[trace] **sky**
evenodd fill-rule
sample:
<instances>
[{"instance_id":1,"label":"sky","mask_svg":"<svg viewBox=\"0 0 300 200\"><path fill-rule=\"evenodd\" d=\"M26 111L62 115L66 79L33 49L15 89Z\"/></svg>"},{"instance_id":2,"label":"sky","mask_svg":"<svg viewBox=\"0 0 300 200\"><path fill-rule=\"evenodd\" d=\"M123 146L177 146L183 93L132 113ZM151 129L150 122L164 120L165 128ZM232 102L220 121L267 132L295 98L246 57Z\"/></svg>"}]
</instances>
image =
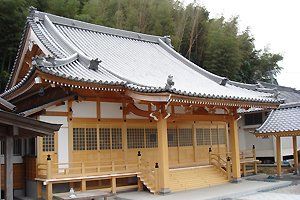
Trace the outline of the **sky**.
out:
<instances>
[{"instance_id":1,"label":"sky","mask_svg":"<svg viewBox=\"0 0 300 200\"><path fill-rule=\"evenodd\" d=\"M299 12L300 4L300 0L221 0L196 0L196 3L206 7L210 13L210 17L220 17L222 14L227 20L233 16L239 16L239 21L240 29L244 30L249 26L251 34L255 37L255 45L257 49L263 49L267 46L269 48L271 53L279 53L283 55L284 59L278 65L284 68L277 77L279 85L291 87L300 90L300 64L299 60L300 56L300 10ZM181 0L185 4L191 3L195 0Z\"/></svg>"}]
</instances>

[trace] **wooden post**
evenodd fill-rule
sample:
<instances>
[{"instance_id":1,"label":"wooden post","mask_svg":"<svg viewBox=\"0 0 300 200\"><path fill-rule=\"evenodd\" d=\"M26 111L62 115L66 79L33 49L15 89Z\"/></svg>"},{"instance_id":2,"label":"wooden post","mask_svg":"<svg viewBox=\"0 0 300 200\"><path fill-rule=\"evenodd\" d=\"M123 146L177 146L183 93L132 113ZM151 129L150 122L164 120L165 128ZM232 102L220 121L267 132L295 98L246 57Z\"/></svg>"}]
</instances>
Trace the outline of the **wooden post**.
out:
<instances>
[{"instance_id":1,"label":"wooden post","mask_svg":"<svg viewBox=\"0 0 300 200\"><path fill-rule=\"evenodd\" d=\"M245 177L247 175L246 168L246 164L244 161L242 164L241 162L242 168L242 175ZM241 152L241 156L242 162L244 160L245 156L244 157L244 152Z\"/></svg>"},{"instance_id":2,"label":"wooden post","mask_svg":"<svg viewBox=\"0 0 300 200\"><path fill-rule=\"evenodd\" d=\"M47 200L52 200L53 197L52 184L51 182L48 182L46 187L47 193Z\"/></svg>"},{"instance_id":3,"label":"wooden post","mask_svg":"<svg viewBox=\"0 0 300 200\"><path fill-rule=\"evenodd\" d=\"M142 156L140 151L139 150L137 155L138 159L138 170L141 170L141 156Z\"/></svg>"},{"instance_id":4,"label":"wooden post","mask_svg":"<svg viewBox=\"0 0 300 200\"><path fill-rule=\"evenodd\" d=\"M226 160L226 168L227 176L228 180L231 180L231 170L230 157L228 156Z\"/></svg>"},{"instance_id":5,"label":"wooden post","mask_svg":"<svg viewBox=\"0 0 300 200\"><path fill-rule=\"evenodd\" d=\"M85 192L86 190L86 180L82 179L84 180L81 180L81 192Z\"/></svg>"},{"instance_id":6,"label":"wooden post","mask_svg":"<svg viewBox=\"0 0 300 200\"><path fill-rule=\"evenodd\" d=\"M143 184L140 178L138 178L138 191L143 191Z\"/></svg>"},{"instance_id":7,"label":"wooden post","mask_svg":"<svg viewBox=\"0 0 300 200\"><path fill-rule=\"evenodd\" d=\"M85 174L85 163L83 161L81 164L81 170L83 177Z\"/></svg>"},{"instance_id":8,"label":"wooden post","mask_svg":"<svg viewBox=\"0 0 300 200\"><path fill-rule=\"evenodd\" d=\"M11 136L7 136L5 139L5 179L5 199L8 200L13 200L13 164L12 160L13 156L13 137Z\"/></svg>"},{"instance_id":9,"label":"wooden post","mask_svg":"<svg viewBox=\"0 0 300 200\"><path fill-rule=\"evenodd\" d=\"M212 164L211 159L212 148L210 146L209 148L209 157L208 155L209 161L209 165L211 165Z\"/></svg>"},{"instance_id":10,"label":"wooden post","mask_svg":"<svg viewBox=\"0 0 300 200\"><path fill-rule=\"evenodd\" d=\"M116 177L112 177L112 194L116 194Z\"/></svg>"},{"instance_id":11,"label":"wooden post","mask_svg":"<svg viewBox=\"0 0 300 200\"><path fill-rule=\"evenodd\" d=\"M281 176L281 139L278 135L276 138L276 152L277 168L277 176Z\"/></svg>"},{"instance_id":12,"label":"wooden post","mask_svg":"<svg viewBox=\"0 0 300 200\"><path fill-rule=\"evenodd\" d=\"M115 162L113 160L111 164L112 168L112 172L116 171L115 170Z\"/></svg>"},{"instance_id":13,"label":"wooden post","mask_svg":"<svg viewBox=\"0 0 300 200\"><path fill-rule=\"evenodd\" d=\"M42 181L37 181L37 197L38 199L42 198Z\"/></svg>"},{"instance_id":14,"label":"wooden post","mask_svg":"<svg viewBox=\"0 0 300 200\"><path fill-rule=\"evenodd\" d=\"M235 115L232 117L231 118L229 123L230 125L230 142L232 155L231 160L232 158L232 182L239 182L241 177L240 170L240 155L239 146L238 131L237 120Z\"/></svg>"},{"instance_id":15,"label":"wooden post","mask_svg":"<svg viewBox=\"0 0 300 200\"><path fill-rule=\"evenodd\" d=\"M162 114L160 113L158 118L157 127L158 134L158 138L159 166L160 164L159 171L159 193L161 194L165 194L170 192L169 185L169 167L168 148L167 129L167 120L163 118Z\"/></svg>"},{"instance_id":16,"label":"wooden post","mask_svg":"<svg viewBox=\"0 0 300 200\"><path fill-rule=\"evenodd\" d=\"M298 159L297 144L297 136L293 136L293 146L294 160L294 174L298 174Z\"/></svg>"},{"instance_id":17,"label":"wooden post","mask_svg":"<svg viewBox=\"0 0 300 200\"><path fill-rule=\"evenodd\" d=\"M154 171L155 169L154 174L155 172L154 176L155 174L155 193L158 193L159 191L159 168L158 163L155 163L155 167Z\"/></svg>"},{"instance_id":18,"label":"wooden post","mask_svg":"<svg viewBox=\"0 0 300 200\"><path fill-rule=\"evenodd\" d=\"M47 179L51 179L52 175L52 174L51 171L52 173L51 162L51 156L49 155L47 155Z\"/></svg>"},{"instance_id":19,"label":"wooden post","mask_svg":"<svg viewBox=\"0 0 300 200\"><path fill-rule=\"evenodd\" d=\"M257 168L256 155L256 149L254 144L252 148L253 154L253 159L254 161L253 166L254 170L254 174L257 174Z\"/></svg>"}]
</instances>

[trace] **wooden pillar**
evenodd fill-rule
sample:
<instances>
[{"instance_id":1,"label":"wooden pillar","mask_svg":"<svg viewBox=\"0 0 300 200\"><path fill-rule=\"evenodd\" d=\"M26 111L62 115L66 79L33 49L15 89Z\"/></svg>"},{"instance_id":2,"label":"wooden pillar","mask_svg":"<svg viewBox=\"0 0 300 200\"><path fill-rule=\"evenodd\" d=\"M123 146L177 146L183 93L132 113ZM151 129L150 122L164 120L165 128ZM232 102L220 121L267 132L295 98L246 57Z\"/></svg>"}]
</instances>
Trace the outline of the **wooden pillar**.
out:
<instances>
[{"instance_id":1,"label":"wooden pillar","mask_svg":"<svg viewBox=\"0 0 300 200\"><path fill-rule=\"evenodd\" d=\"M5 178L6 176L5 183L5 199L8 200L13 200L13 164L12 160L13 156L13 137L11 136L9 136L5 138Z\"/></svg>"},{"instance_id":2,"label":"wooden pillar","mask_svg":"<svg viewBox=\"0 0 300 200\"><path fill-rule=\"evenodd\" d=\"M111 188L112 194L116 194L116 177L112 177L112 190Z\"/></svg>"},{"instance_id":3,"label":"wooden pillar","mask_svg":"<svg viewBox=\"0 0 300 200\"><path fill-rule=\"evenodd\" d=\"M42 181L37 181L37 197L38 199L42 198Z\"/></svg>"},{"instance_id":4,"label":"wooden pillar","mask_svg":"<svg viewBox=\"0 0 300 200\"><path fill-rule=\"evenodd\" d=\"M238 129L237 120L235 116L232 116L229 123L230 125L230 142L232 159L232 182L239 182L241 177L240 168L240 155L239 146Z\"/></svg>"},{"instance_id":5,"label":"wooden pillar","mask_svg":"<svg viewBox=\"0 0 300 200\"><path fill-rule=\"evenodd\" d=\"M160 114L158 120L157 124L158 136L158 144L159 160L159 193L161 194L165 194L170 192L169 185L169 168L168 149L167 129L167 120L162 117L162 114Z\"/></svg>"},{"instance_id":6,"label":"wooden pillar","mask_svg":"<svg viewBox=\"0 0 300 200\"><path fill-rule=\"evenodd\" d=\"M297 136L293 136L293 146L294 160L294 174L298 174L298 159L297 144Z\"/></svg>"},{"instance_id":7,"label":"wooden pillar","mask_svg":"<svg viewBox=\"0 0 300 200\"><path fill-rule=\"evenodd\" d=\"M86 190L86 180L82 179L84 180L81 180L81 192L85 192Z\"/></svg>"},{"instance_id":8,"label":"wooden pillar","mask_svg":"<svg viewBox=\"0 0 300 200\"><path fill-rule=\"evenodd\" d=\"M277 168L277 175L280 176L281 176L281 139L278 135L278 137L276 137L276 152Z\"/></svg>"},{"instance_id":9,"label":"wooden pillar","mask_svg":"<svg viewBox=\"0 0 300 200\"><path fill-rule=\"evenodd\" d=\"M47 200L52 200L53 197L52 184L51 182L48 182L46 188L47 196Z\"/></svg>"}]
</instances>

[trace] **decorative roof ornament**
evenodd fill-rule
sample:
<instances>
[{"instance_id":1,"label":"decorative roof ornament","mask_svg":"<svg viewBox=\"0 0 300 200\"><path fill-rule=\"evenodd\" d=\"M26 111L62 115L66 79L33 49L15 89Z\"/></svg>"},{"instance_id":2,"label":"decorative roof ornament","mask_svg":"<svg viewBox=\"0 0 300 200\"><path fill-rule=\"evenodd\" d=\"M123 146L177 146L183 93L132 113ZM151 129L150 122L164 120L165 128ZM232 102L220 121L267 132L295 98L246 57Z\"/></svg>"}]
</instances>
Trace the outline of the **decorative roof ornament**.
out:
<instances>
[{"instance_id":1,"label":"decorative roof ornament","mask_svg":"<svg viewBox=\"0 0 300 200\"><path fill-rule=\"evenodd\" d=\"M173 80L173 76L172 75L168 75L167 82L165 88L166 89L168 89L166 90L173 88L171 87L175 85L173 84L175 84Z\"/></svg>"},{"instance_id":2,"label":"decorative roof ornament","mask_svg":"<svg viewBox=\"0 0 300 200\"><path fill-rule=\"evenodd\" d=\"M97 57L96 59L92 59L90 62L90 66L89 64L88 68L97 71L95 70L99 70L98 69L99 64L103 61L99 60L98 59Z\"/></svg>"},{"instance_id":3,"label":"decorative roof ornament","mask_svg":"<svg viewBox=\"0 0 300 200\"><path fill-rule=\"evenodd\" d=\"M277 99L278 99L278 97L280 93L277 88L274 88L274 92L273 97Z\"/></svg>"},{"instance_id":4,"label":"decorative roof ornament","mask_svg":"<svg viewBox=\"0 0 300 200\"><path fill-rule=\"evenodd\" d=\"M171 42L171 38L170 35L165 36L163 37L166 44L172 48L174 48Z\"/></svg>"},{"instance_id":5,"label":"decorative roof ornament","mask_svg":"<svg viewBox=\"0 0 300 200\"><path fill-rule=\"evenodd\" d=\"M55 58L56 57L52 56L48 55L50 56L45 57L46 61L49 62L54 66L56 65Z\"/></svg>"},{"instance_id":6,"label":"decorative roof ornament","mask_svg":"<svg viewBox=\"0 0 300 200\"><path fill-rule=\"evenodd\" d=\"M29 13L29 18L33 19L35 15L35 13L37 10L38 9L32 6L30 6L29 9L28 8L30 15Z\"/></svg>"},{"instance_id":7,"label":"decorative roof ornament","mask_svg":"<svg viewBox=\"0 0 300 200\"><path fill-rule=\"evenodd\" d=\"M45 65L44 61L45 63L45 58L44 57L36 56L34 57L32 57L32 65L37 66L44 66Z\"/></svg>"},{"instance_id":8,"label":"decorative roof ornament","mask_svg":"<svg viewBox=\"0 0 300 200\"><path fill-rule=\"evenodd\" d=\"M227 78L223 78L220 83L220 85L225 86L226 86L226 85L228 81L228 79Z\"/></svg>"}]
</instances>

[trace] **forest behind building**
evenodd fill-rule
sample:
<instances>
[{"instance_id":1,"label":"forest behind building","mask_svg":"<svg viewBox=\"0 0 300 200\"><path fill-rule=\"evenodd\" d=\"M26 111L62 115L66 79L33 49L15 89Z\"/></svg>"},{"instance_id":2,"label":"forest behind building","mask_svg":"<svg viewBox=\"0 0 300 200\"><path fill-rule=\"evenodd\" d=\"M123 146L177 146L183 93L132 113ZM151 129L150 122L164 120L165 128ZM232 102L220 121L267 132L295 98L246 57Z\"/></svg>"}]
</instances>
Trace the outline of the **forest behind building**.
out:
<instances>
[{"instance_id":1,"label":"forest behind building","mask_svg":"<svg viewBox=\"0 0 300 200\"><path fill-rule=\"evenodd\" d=\"M276 76L282 69L278 64L283 58L281 54L271 52L267 49L257 49L254 43L255 39L249 29L244 30L240 30L237 16L227 20L223 17L214 18L210 17L209 12L206 8L194 3L184 6L179 0L0 0L0 77L1 81L0 92L4 90L10 72L13 66L20 41L26 22L26 18L29 14L28 7L33 6L40 11L48 12L54 14L92 23L110 27L138 32L163 36L170 36L175 50L199 66L215 74L237 81L247 83L257 83L257 81L263 81L272 83L276 83Z\"/></svg>"}]
</instances>

